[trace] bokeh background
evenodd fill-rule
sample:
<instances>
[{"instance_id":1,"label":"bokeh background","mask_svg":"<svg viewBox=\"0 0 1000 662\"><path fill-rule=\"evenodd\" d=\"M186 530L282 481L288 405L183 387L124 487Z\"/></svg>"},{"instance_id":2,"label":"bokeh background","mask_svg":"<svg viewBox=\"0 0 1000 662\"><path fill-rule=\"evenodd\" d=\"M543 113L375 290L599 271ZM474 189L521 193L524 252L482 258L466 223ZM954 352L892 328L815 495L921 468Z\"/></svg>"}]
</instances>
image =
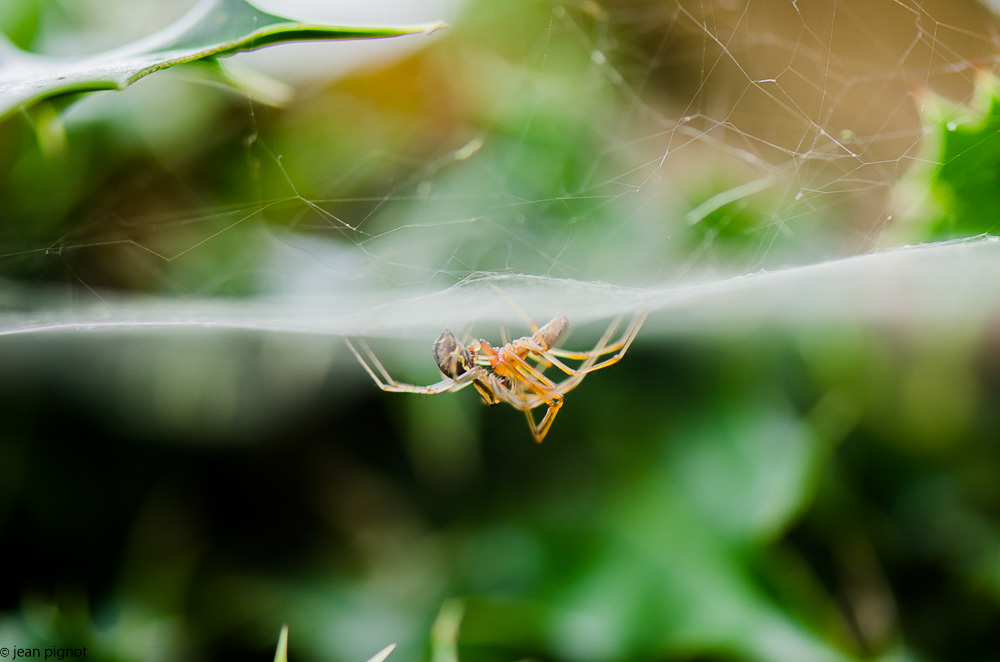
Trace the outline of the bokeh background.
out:
<instances>
[{"instance_id":1,"label":"bokeh background","mask_svg":"<svg viewBox=\"0 0 1000 662\"><path fill-rule=\"evenodd\" d=\"M427 397L380 393L335 334L289 334L217 328L62 330L0 336L0 646L83 646L97 660L271 660L281 624L289 623L291 661L363 661L393 641L392 660L757 661L1000 660L1000 420L1000 337L995 319L972 305L966 314L872 320L847 309L832 322L790 324L781 318L674 330L669 310L655 310L623 362L588 378L569 398L544 445L534 445L520 412L482 406L474 392ZM348 292L376 307L389 297L410 302L479 274L553 277L540 298L511 303L555 315L564 281L648 288L744 276L911 244L996 231L997 116L993 82L1000 21L976 2L592 1L468 0L464 3L374 4L367 15L332 3L281 7L329 22L392 23L445 19L451 26L432 35L368 43L288 45L230 59L235 72L269 74L295 91L281 108L207 82L195 69L163 71L128 88L27 111L0 124L0 298L5 312L104 307L112 320L121 301L252 303L259 298ZM0 29L20 47L58 54L97 52L151 32L185 11L163 3L3 0ZM416 383L436 381L428 333L401 322L371 345L396 377ZM496 341L524 331L515 313L503 329L453 310L443 322ZM575 328L567 346L589 349L610 319Z\"/></svg>"}]
</instances>

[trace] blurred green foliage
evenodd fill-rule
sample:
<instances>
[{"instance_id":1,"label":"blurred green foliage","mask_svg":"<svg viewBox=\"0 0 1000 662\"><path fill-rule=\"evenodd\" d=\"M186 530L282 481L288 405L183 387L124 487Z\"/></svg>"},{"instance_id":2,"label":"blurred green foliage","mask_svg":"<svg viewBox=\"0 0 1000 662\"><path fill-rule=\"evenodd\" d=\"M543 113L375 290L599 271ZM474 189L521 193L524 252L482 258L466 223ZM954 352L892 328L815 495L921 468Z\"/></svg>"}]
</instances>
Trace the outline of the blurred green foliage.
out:
<instances>
[{"instance_id":1,"label":"blurred green foliage","mask_svg":"<svg viewBox=\"0 0 1000 662\"><path fill-rule=\"evenodd\" d=\"M928 147L930 160L927 169L931 170L929 196L931 203L922 215L928 224L929 238L938 239L973 236L981 233L996 234L998 230L997 210L1000 206L1000 97L997 93L998 84L994 76L986 71L979 71L975 96L970 105L956 105L929 95L926 113L928 121L936 128Z\"/></svg>"},{"instance_id":2,"label":"blurred green foliage","mask_svg":"<svg viewBox=\"0 0 1000 662\"><path fill-rule=\"evenodd\" d=\"M214 331L13 337L0 340L0 646L85 646L99 660L269 660L281 623L290 623L289 660L366 660L391 641L400 644L390 660L739 661L993 659L1000 644L1000 522L997 335L989 325L881 326L846 320L832 328L708 330L700 337L669 336L670 315L654 312L626 359L575 389L544 445L533 445L520 412L481 406L475 393L397 397L377 391L336 339L276 337ZM486 269L649 284L676 275L723 273L833 253L856 233L834 200L825 206L765 194L729 201L692 224L687 213L745 180L771 176L686 144L696 157L667 163L683 132L666 139L651 110L669 96L673 59L628 69L651 58L649 23L630 14L643 4L573 7L512 1L472 4L447 32L419 54L312 87L289 109L266 109L241 97L163 74L119 94L94 96L66 111L64 154L43 150L27 116L0 124L0 273L10 281L63 289L84 300L107 291L229 297L281 292L294 275L269 263L273 241L302 246L301 261L322 263L333 287L362 287L364 267L344 266L324 250L353 251L385 284L435 289ZM993 228L996 97L990 94L985 120L970 123L926 120L940 153L921 193L936 200L934 222L906 228L908 242L984 232ZM380 353L395 376L421 383L433 367L427 345L401 343ZM587 350L604 329L576 328L568 345Z\"/></svg>"}]
</instances>

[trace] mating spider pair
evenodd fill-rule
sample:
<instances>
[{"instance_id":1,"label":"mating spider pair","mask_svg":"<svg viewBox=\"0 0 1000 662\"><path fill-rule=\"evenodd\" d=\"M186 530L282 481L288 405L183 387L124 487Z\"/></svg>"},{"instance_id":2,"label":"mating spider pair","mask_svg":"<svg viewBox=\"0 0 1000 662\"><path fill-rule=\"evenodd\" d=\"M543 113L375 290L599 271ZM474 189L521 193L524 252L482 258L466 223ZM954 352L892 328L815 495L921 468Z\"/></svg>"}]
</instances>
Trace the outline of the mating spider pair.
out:
<instances>
[{"instance_id":1,"label":"mating spider pair","mask_svg":"<svg viewBox=\"0 0 1000 662\"><path fill-rule=\"evenodd\" d=\"M513 340L496 349L481 338L465 347L450 330L445 330L433 344L434 358L445 379L432 385L422 386L399 382L393 379L368 346L361 344L365 357L347 340L348 347L382 391L433 394L460 390L470 385L474 386L489 406L505 403L524 411L536 442L542 442L563 404L564 396L579 384L587 374L617 363L624 355L635 338L647 314L642 312L631 323L620 338L611 344L607 344L620 326L620 317L612 323L592 350L584 352L571 352L555 348L570 328L568 319L561 314L540 328L531 322L533 334ZM568 376L557 383L543 373L553 366ZM536 422L532 410L543 406L547 407L545 414ZM576 368L569 367L563 360L582 361Z\"/></svg>"}]
</instances>

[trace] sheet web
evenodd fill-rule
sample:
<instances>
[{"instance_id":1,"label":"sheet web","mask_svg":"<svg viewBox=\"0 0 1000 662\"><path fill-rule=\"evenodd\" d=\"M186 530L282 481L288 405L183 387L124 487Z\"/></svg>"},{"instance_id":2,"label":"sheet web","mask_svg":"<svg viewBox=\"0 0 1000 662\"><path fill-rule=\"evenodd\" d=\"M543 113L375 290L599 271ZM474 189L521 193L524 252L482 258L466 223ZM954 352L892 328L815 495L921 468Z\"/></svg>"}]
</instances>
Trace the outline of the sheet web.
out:
<instances>
[{"instance_id":1,"label":"sheet web","mask_svg":"<svg viewBox=\"0 0 1000 662\"><path fill-rule=\"evenodd\" d=\"M459 284L523 276L540 278L541 287L523 287L521 304L532 316L555 306L593 309L604 290L574 295L572 284L606 283L647 293L851 256L925 240L918 223L920 199L901 195L901 181L923 177L927 138L937 130L920 112L926 100L958 106L973 99L977 74L996 67L997 21L982 4L935 2L607 2L471 4L418 51L326 84L306 84L294 103L282 111L200 90L165 110L161 94L191 85L170 78L92 106L122 105L129 122L117 135L138 132L145 161L140 169L127 167L135 148L122 148L116 169L91 197L82 196L70 213L76 218L55 235L25 231L0 253L7 273L65 286L76 301L122 310L111 290L163 295L266 297L356 297L370 304L425 296ZM87 103L68 116L82 125L98 122ZM449 315L467 323L481 313L451 310Z\"/></svg>"}]
</instances>

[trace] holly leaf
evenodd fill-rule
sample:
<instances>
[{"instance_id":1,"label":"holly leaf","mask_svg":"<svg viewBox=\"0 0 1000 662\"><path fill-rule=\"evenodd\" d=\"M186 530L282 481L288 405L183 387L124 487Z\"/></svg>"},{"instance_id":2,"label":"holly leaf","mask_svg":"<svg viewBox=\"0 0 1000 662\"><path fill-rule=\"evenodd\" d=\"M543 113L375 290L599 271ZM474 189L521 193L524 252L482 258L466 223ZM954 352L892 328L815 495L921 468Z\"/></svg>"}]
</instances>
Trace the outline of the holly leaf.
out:
<instances>
[{"instance_id":1,"label":"holly leaf","mask_svg":"<svg viewBox=\"0 0 1000 662\"><path fill-rule=\"evenodd\" d=\"M926 90L920 92L919 104L926 130L917 164L903 181L900 190L907 194L912 212L906 240L932 241L1000 234L1000 223L996 211L1000 206L1000 80L986 69L976 69L974 73L974 95L969 103L956 103Z\"/></svg>"},{"instance_id":2,"label":"holly leaf","mask_svg":"<svg viewBox=\"0 0 1000 662\"><path fill-rule=\"evenodd\" d=\"M261 11L245 0L202 0L177 21L158 32L122 47L85 57L51 57L21 50L0 35L0 120L41 100L67 94L110 89L121 90L142 77L174 65L221 57L280 43L298 41L384 38L419 33L428 33L444 26L443 22L393 27L359 27L303 23Z\"/></svg>"}]
</instances>

